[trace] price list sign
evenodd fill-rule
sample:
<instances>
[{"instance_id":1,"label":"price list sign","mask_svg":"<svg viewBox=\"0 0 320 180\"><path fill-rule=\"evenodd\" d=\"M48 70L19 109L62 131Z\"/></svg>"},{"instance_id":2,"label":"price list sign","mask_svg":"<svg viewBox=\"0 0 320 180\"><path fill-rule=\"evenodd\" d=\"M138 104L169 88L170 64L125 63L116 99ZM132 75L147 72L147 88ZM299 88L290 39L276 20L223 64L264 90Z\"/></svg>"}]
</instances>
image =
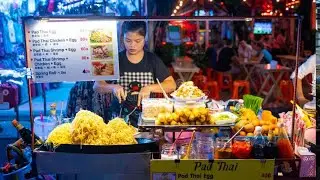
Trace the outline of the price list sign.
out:
<instances>
[{"instance_id":1,"label":"price list sign","mask_svg":"<svg viewBox=\"0 0 320 180\"><path fill-rule=\"evenodd\" d=\"M79 21L61 20L51 20L46 21L42 20L27 19L25 22L25 28L26 46L28 65L33 71L33 80L38 83L49 82L74 81L109 80L114 80L119 79L119 72L117 34L117 22L110 20L83 20Z\"/></svg>"},{"instance_id":2,"label":"price list sign","mask_svg":"<svg viewBox=\"0 0 320 180\"><path fill-rule=\"evenodd\" d=\"M245 159L241 160L235 159L217 160L212 161L204 160L181 160L177 162L173 160L151 160L150 169L151 180L161 180L165 179L170 180L230 180L234 179L257 180L272 180L274 176L275 161L270 159L271 160L263 160Z\"/></svg>"}]
</instances>

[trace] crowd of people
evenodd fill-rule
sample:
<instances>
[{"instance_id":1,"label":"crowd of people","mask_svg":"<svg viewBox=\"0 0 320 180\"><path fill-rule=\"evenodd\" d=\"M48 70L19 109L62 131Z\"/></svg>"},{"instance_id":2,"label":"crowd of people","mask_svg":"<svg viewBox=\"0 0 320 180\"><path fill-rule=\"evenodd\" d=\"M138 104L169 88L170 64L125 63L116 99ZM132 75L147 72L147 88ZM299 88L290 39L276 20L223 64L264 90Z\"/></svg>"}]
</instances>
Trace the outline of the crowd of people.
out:
<instances>
[{"instance_id":1,"label":"crowd of people","mask_svg":"<svg viewBox=\"0 0 320 180\"><path fill-rule=\"evenodd\" d=\"M235 73L239 73L239 69L237 67L237 61L242 60L246 61L250 60L254 60L259 62L263 64L268 64L273 60L277 60L276 56L282 54L287 54L288 52L286 44L286 38L284 34L286 32L283 30L278 31L280 32L275 33L275 36L269 35L264 35L259 37L259 41L257 37L250 37L246 40L242 39L238 41L240 43L235 43L229 39L225 39L221 41L215 40L211 41L209 47L206 52L206 58L210 67L217 71L224 72Z\"/></svg>"}]
</instances>

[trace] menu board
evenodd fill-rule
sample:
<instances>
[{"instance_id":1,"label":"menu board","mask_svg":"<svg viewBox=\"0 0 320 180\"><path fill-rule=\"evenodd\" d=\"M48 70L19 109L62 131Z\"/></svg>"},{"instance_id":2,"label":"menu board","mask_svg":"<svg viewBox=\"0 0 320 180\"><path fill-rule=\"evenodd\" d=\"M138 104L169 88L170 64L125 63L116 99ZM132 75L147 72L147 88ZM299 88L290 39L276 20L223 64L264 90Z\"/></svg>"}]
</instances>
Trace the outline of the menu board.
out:
<instances>
[{"instance_id":1,"label":"menu board","mask_svg":"<svg viewBox=\"0 0 320 180\"><path fill-rule=\"evenodd\" d=\"M119 72L117 34L117 21L111 20L55 20L49 21L29 19L25 21L26 50L27 52L28 67L32 68L33 72L33 81L38 83L47 82L76 81L107 80L114 80L119 79Z\"/></svg>"}]
</instances>

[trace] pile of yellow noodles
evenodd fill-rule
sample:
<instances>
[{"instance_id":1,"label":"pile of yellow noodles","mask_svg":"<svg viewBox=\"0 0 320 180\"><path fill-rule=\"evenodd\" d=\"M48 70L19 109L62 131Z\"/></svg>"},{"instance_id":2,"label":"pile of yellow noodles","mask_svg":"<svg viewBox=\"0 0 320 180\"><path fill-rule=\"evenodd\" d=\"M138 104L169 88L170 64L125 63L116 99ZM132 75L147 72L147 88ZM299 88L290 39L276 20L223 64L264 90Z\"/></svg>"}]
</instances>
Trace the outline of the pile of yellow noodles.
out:
<instances>
[{"instance_id":1,"label":"pile of yellow noodles","mask_svg":"<svg viewBox=\"0 0 320 180\"><path fill-rule=\"evenodd\" d=\"M46 141L48 143L53 143L53 144L55 147L59 145L60 144L72 144L71 135L71 123L66 123L58 126L53 130L51 132L48 137Z\"/></svg>"},{"instance_id":2,"label":"pile of yellow noodles","mask_svg":"<svg viewBox=\"0 0 320 180\"><path fill-rule=\"evenodd\" d=\"M126 124L124 120L120 118L113 119L107 124L104 123L103 119L99 116L89 111L85 110L80 110L76 115L76 116L71 124L69 123L61 125L57 127L51 132L47 141L53 143L56 147L60 144L71 144L94 145L114 145L135 144L137 143L134 137L134 135L136 132L135 128L131 126Z\"/></svg>"}]
</instances>

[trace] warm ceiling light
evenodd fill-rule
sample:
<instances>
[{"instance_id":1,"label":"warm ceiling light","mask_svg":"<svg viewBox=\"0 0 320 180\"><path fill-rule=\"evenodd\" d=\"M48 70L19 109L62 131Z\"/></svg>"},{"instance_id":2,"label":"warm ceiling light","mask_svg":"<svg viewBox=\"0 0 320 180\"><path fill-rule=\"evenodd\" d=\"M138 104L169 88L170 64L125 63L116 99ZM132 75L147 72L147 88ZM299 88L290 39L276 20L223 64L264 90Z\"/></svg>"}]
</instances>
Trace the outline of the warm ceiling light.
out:
<instances>
[{"instance_id":1,"label":"warm ceiling light","mask_svg":"<svg viewBox=\"0 0 320 180\"><path fill-rule=\"evenodd\" d=\"M280 12L280 16L283 16L282 12L281 14Z\"/></svg>"},{"instance_id":2,"label":"warm ceiling light","mask_svg":"<svg viewBox=\"0 0 320 180\"><path fill-rule=\"evenodd\" d=\"M176 6L176 9L180 9L180 6Z\"/></svg>"},{"instance_id":3,"label":"warm ceiling light","mask_svg":"<svg viewBox=\"0 0 320 180\"><path fill-rule=\"evenodd\" d=\"M209 0L209 2L212 2L214 0Z\"/></svg>"},{"instance_id":4,"label":"warm ceiling light","mask_svg":"<svg viewBox=\"0 0 320 180\"><path fill-rule=\"evenodd\" d=\"M180 4L184 3L182 2L184 1L180 0Z\"/></svg>"},{"instance_id":5,"label":"warm ceiling light","mask_svg":"<svg viewBox=\"0 0 320 180\"><path fill-rule=\"evenodd\" d=\"M175 16L175 14L171 14L171 16Z\"/></svg>"},{"instance_id":6,"label":"warm ceiling light","mask_svg":"<svg viewBox=\"0 0 320 180\"><path fill-rule=\"evenodd\" d=\"M243 0L243 2L246 2L246 0Z\"/></svg>"},{"instance_id":7,"label":"warm ceiling light","mask_svg":"<svg viewBox=\"0 0 320 180\"><path fill-rule=\"evenodd\" d=\"M180 7L184 6L182 5L184 4L180 3Z\"/></svg>"},{"instance_id":8,"label":"warm ceiling light","mask_svg":"<svg viewBox=\"0 0 320 180\"><path fill-rule=\"evenodd\" d=\"M280 2L280 0L277 0L277 2Z\"/></svg>"},{"instance_id":9,"label":"warm ceiling light","mask_svg":"<svg viewBox=\"0 0 320 180\"><path fill-rule=\"evenodd\" d=\"M176 9L172 12L177 13L177 10Z\"/></svg>"},{"instance_id":10,"label":"warm ceiling light","mask_svg":"<svg viewBox=\"0 0 320 180\"><path fill-rule=\"evenodd\" d=\"M293 9L294 7L292 4L291 8Z\"/></svg>"},{"instance_id":11,"label":"warm ceiling light","mask_svg":"<svg viewBox=\"0 0 320 180\"><path fill-rule=\"evenodd\" d=\"M290 8L286 7L286 11L290 10L288 9Z\"/></svg>"},{"instance_id":12,"label":"warm ceiling light","mask_svg":"<svg viewBox=\"0 0 320 180\"><path fill-rule=\"evenodd\" d=\"M193 2L196 2L196 0L193 0Z\"/></svg>"}]
</instances>

